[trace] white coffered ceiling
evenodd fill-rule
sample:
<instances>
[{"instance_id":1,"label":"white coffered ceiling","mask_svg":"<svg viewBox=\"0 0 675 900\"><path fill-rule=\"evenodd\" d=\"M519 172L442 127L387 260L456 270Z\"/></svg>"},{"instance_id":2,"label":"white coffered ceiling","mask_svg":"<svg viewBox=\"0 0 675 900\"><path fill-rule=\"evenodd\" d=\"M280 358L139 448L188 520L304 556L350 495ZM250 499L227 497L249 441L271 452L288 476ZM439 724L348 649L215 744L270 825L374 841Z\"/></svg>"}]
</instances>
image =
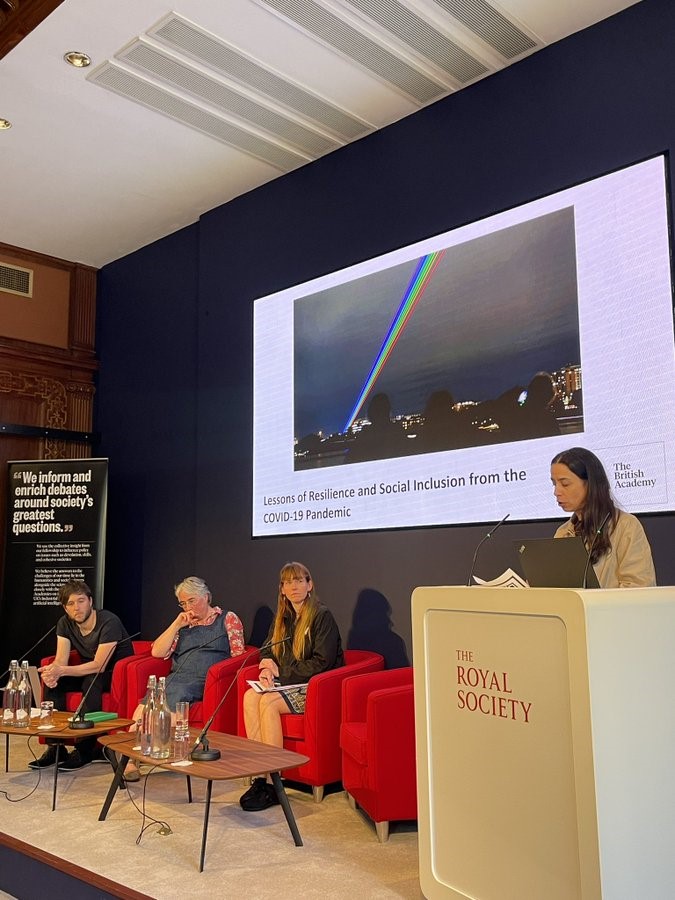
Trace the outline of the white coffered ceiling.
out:
<instances>
[{"instance_id":1,"label":"white coffered ceiling","mask_svg":"<svg viewBox=\"0 0 675 900\"><path fill-rule=\"evenodd\" d=\"M0 132L0 241L98 267L197 220L202 213L391 123L546 46L634 4L633 0L180 0L172 7L161 0L67 0L0 62L0 117L11 121L12 129ZM75 69L63 63L64 52L81 49L94 61L89 69Z\"/></svg>"}]
</instances>

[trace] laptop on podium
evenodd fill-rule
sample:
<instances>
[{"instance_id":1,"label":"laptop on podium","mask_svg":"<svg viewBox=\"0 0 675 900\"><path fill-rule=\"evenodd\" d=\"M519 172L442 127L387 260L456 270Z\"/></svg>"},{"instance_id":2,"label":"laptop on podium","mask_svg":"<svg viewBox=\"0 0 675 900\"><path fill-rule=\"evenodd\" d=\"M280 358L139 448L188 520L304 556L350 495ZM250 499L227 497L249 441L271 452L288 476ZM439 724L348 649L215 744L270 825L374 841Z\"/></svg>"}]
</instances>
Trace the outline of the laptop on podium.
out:
<instances>
[{"instance_id":1,"label":"laptop on podium","mask_svg":"<svg viewBox=\"0 0 675 900\"><path fill-rule=\"evenodd\" d=\"M588 561L589 557L582 537L575 536L567 538L529 539L513 542L523 571L530 587L569 588L583 588L585 575L587 588L600 588L594 568Z\"/></svg>"}]
</instances>

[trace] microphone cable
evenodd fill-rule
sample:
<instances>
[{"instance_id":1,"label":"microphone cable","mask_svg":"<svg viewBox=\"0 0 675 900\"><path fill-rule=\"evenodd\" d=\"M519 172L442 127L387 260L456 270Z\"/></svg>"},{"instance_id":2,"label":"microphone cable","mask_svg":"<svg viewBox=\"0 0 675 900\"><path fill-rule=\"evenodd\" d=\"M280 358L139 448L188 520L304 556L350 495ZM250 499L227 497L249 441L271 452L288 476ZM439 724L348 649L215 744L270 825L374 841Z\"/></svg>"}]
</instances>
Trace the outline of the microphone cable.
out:
<instances>
[{"instance_id":1,"label":"microphone cable","mask_svg":"<svg viewBox=\"0 0 675 900\"><path fill-rule=\"evenodd\" d=\"M588 574L593 550L596 542L612 513L610 511L604 517L599 527L595 532L589 548L587 551L587 558L583 574L582 583L582 589L587 589Z\"/></svg>"}]
</instances>

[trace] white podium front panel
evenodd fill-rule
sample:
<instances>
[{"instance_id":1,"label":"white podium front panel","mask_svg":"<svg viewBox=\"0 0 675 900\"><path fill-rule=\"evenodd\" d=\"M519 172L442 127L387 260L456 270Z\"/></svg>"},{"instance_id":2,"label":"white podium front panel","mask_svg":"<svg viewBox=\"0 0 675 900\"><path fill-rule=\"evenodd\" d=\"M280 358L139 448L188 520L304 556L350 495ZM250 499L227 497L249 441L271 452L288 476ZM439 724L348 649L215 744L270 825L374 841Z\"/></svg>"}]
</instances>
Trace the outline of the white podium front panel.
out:
<instances>
[{"instance_id":1,"label":"white podium front panel","mask_svg":"<svg viewBox=\"0 0 675 900\"><path fill-rule=\"evenodd\" d=\"M675 587L604 591L433 587L414 590L413 609L421 886L426 897L487 900L671 900L675 895L675 718L672 690L675 679Z\"/></svg>"},{"instance_id":2,"label":"white podium front panel","mask_svg":"<svg viewBox=\"0 0 675 900\"><path fill-rule=\"evenodd\" d=\"M432 844L432 865L436 877L463 897L497 900L544 897L548 900L569 900L580 895L577 819L571 727L566 627L559 617L442 610L429 610L425 620L429 661L427 690L430 708L443 711L443 727L430 729L428 749L430 826L432 833L446 836L442 846Z\"/></svg>"}]
</instances>

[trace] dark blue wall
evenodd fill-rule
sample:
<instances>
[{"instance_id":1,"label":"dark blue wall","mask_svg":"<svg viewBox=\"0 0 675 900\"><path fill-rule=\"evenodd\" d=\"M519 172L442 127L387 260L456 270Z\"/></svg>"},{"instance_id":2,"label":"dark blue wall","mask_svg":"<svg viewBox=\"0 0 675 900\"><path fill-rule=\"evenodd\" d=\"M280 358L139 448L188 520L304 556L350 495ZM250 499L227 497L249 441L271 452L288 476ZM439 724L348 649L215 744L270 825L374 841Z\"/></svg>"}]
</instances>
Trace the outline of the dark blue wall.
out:
<instances>
[{"instance_id":1,"label":"dark blue wall","mask_svg":"<svg viewBox=\"0 0 675 900\"><path fill-rule=\"evenodd\" d=\"M99 453L109 457L108 542L106 564L106 606L122 614L130 633L140 629L142 605L172 603L172 586L187 570L194 571L197 511L195 502L197 426L196 397L198 373L197 321L198 293L198 227L193 225L102 270L99 277L97 319L101 363L97 389L97 426L103 438Z\"/></svg>"},{"instance_id":2,"label":"dark blue wall","mask_svg":"<svg viewBox=\"0 0 675 900\"><path fill-rule=\"evenodd\" d=\"M636 6L357 143L210 212L195 226L104 268L99 289L101 369L97 426L102 435L101 455L110 455L111 501L108 603L115 590L124 591L122 614L142 603L143 632L151 637L170 619L170 585L193 570L209 581L219 602L239 610L250 630L258 607L274 602L277 570L286 558L302 559L312 569L321 595L335 611L345 639L353 628L361 637L375 627L363 610L378 610L384 621L391 605L394 629L387 646L391 663L404 656L397 635L410 645L410 591L416 584L465 582L473 550L485 529L474 527L252 540L250 536L252 392L252 299L440 232L653 155L675 146L675 118L670 115L675 81L675 5L668 0L644 0ZM505 525L480 570L489 577L511 562L511 539L551 534L551 524ZM673 516L643 518L653 546L660 584L675 583L675 567L670 550Z\"/></svg>"}]
</instances>

